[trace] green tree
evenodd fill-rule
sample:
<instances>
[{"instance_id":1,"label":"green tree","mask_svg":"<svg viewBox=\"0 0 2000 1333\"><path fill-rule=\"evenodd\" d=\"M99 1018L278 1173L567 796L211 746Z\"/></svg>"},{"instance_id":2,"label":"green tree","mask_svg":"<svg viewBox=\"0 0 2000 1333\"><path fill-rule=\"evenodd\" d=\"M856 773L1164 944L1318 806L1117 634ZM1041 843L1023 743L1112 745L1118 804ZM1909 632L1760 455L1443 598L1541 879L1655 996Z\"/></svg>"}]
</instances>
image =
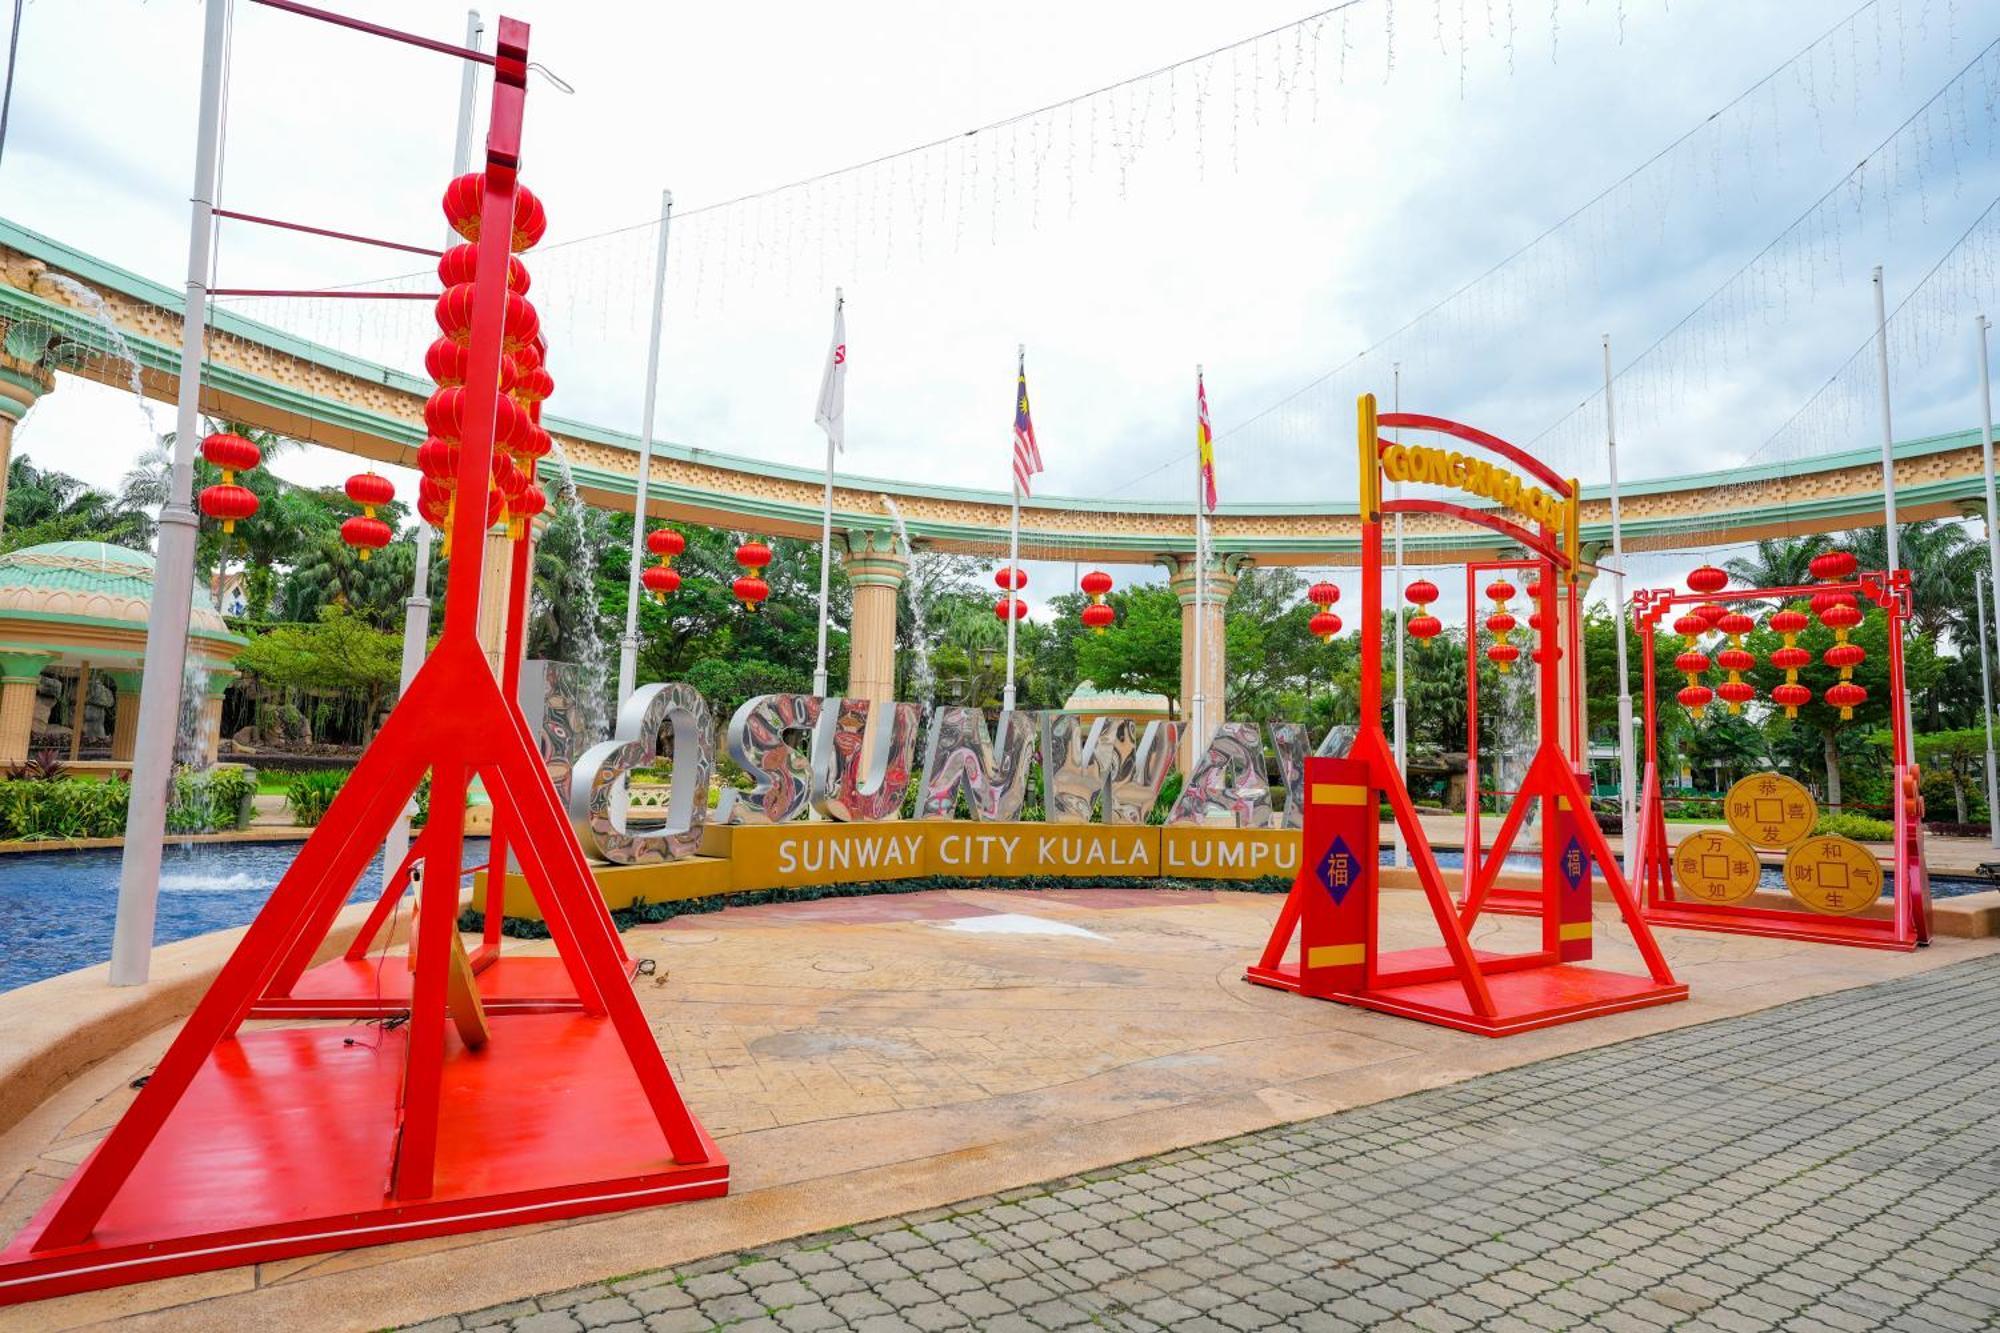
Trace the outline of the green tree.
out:
<instances>
[{"instance_id":1,"label":"green tree","mask_svg":"<svg viewBox=\"0 0 2000 1333\"><path fill-rule=\"evenodd\" d=\"M1079 636L1075 646L1076 667L1082 678L1101 688L1163 694L1177 710L1179 702L1181 659L1181 610L1177 596L1165 584L1143 584L1111 592L1107 599L1117 612L1116 628L1103 635ZM1074 607L1067 618L1074 618Z\"/></svg>"},{"instance_id":2,"label":"green tree","mask_svg":"<svg viewBox=\"0 0 2000 1333\"><path fill-rule=\"evenodd\" d=\"M144 512L127 507L112 496L60 471L36 469L25 456L16 455L9 463L3 528L0 532L0 552L58 541L99 541L140 549L150 545L154 523Z\"/></svg>"},{"instance_id":3,"label":"green tree","mask_svg":"<svg viewBox=\"0 0 2000 1333\"><path fill-rule=\"evenodd\" d=\"M317 621L311 624L281 624L251 635L235 661L239 669L260 683L282 692L295 692L309 696L338 696L354 703L363 735L369 735L400 679L401 639L397 634L375 628L335 604L323 608Z\"/></svg>"},{"instance_id":4,"label":"green tree","mask_svg":"<svg viewBox=\"0 0 2000 1333\"><path fill-rule=\"evenodd\" d=\"M1985 777L1986 730L1983 724L1976 728L1964 728L1918 735L1915 739L1915 756L1927 776L1940 776L1949 783L1954 801L1956 823L1972 823L1976 806L1984 811L1984 800L1977 797ZM1881 738L1885 746L1888 738L1885 733Z\"/></svg>"}]
</instances>

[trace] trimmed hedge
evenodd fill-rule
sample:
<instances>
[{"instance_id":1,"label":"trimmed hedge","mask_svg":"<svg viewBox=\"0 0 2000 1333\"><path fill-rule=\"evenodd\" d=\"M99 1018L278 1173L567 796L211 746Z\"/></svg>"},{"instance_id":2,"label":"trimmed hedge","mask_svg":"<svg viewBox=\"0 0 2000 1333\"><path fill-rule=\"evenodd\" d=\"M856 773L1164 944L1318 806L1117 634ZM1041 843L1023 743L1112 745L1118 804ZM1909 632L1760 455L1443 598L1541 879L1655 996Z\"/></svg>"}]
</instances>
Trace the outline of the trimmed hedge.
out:
<instances>
[{"instance_id":1,"label":"trimmed hedge","mask_svg":"<svg viewBox=\"0 0 2000 1333\"><path fill-rule=\"evenodd\" d=\"M50 780L0 780L0 840L46 841L120 837L124 833L131 786L122 779L59 778ZM175 834L215 832L236 827L243 798L256 790L253 772L236 766L219 766L199 773L186 769L177 770L166 814L166 830Z\"/></svg>"},{"instance_id":2,"label":"trimmed hedge","mask_svg":"<svg viewBox=\"0 0 2000 1333\"><path fill-rule=\"evenodd\" d=\"M1894 838L1894 827L1891 821L1856 814L1828 813L1818 817L1814 830L1815 835L1837 835L1863 842L1891 842Z\"/></svg>"},{"instance_id":3,"label":"trimmed hedge","mask_svg":"<svg viewBox=\"0 0 2000 1333\"><path fill-rule=\"evenodd\" d=\"M741 907L813 901L825 899L960 889L1032 892L1063 889L1133 888L1170 891L1219 889L1268 894L1288 893L1293 879L1273 875L1243 880L1192 880L1142 876L1069 877L1057 876L1028 876L995 880L945 876L924 876L909 879L742 891L655 904L640 901L610 914L621 933L637 925L663 922L679 916L717 912L731 906ZM546 939L551 934L543 921L506 916L501 927L504 936L526 939ZM461 932L475 932L484 929L484 912L470 907L458 918Z\"/></svg>"}]
</instances>

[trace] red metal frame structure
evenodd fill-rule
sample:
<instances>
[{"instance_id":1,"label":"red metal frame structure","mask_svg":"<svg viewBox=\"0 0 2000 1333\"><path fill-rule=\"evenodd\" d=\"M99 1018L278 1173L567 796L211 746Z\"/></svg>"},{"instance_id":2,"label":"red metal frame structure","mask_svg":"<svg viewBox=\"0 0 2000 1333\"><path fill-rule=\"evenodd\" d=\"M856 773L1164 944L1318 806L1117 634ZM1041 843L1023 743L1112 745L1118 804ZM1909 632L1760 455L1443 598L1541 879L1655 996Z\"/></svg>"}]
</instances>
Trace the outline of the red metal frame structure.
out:
<instances>
[{"instance_id":1,"label":"red metal frame structure","mask_svg":"<svg viewBox=\"0 0 2000 1333\"><path fill-rule=\"evenodd\" d=\"M1467 679L1467 801L1464 842L1465 873L1461 882L1459 904L1462 910L1472 902L1476 891L1486 910L1502 914L1534 915L1542 911L1542 896L1536 893L1499 887L1496 882L1512 847L1496 844L1489 852L1484 848L1478 762L1479 754L1478 668L1480 659L1481 579L1488 573L1531 574L1546 584L1555 577L1555 565L1546 561L1519 559L1472 562L1466 566L1467 608L1466 663ZM1569 689L1566 754L1572 765L1588 771L1583 749L1581 657L1579 641L1580 601L1575 581L1563 581L1562 662Z\"/></svg>"},{"instance_id":2,"label":"red metal frame structure","mask_svg":"<svg viewBox=\"0 0 2000 1333\"><path fill-rule=\"evenodd\" d=\"M712 1196L727 1191L728 1164L683 1102L627 979L614 931L533 742L495 679L475 636L481 561L465 558L450 567L443 635L334 802L122 1118L0 1256L0 1303L309 1253ZM255 1002L301 940L319 941L425 772L432 774L435 815L419 837L426 864L408 1023L368 1029L336 1024L240 1031ZM456 928L463 831L457 812L475 772L519 836L518 852L580 1005L580 1012L499 1015L476 1050L465 1034L484 1025L466 995ZM504 17L498 25L459 480L460 494L483 497L488 485L527 65L527 25ZM457 505L451 533L460 552L480 549L485 506Z\"/></svg>"},{"instance_id":3,"label":"red metal frame structure","mask_svg":"<svg viewBox=\"0 0 2000 1333\"><path fill-rule=\"evenodd\" d=\"M1904 669L1903 632L1912 609L1910 576L1907 570L1862 573L1849 580L1792 587L1729 589L1710 594L1682 593L1670 589L1642 590L1632 597L1644 678L1644 771L1639 819L1641 838L1637 871L1645 920L1665 926L1902 951L1930 942L1930 893L1915 792L1917 771L1913 761ZM1887 619L1889 695L1895 795L1890 914L1884 917L1826 915L1806 909L1689 902L1675 896L1658 766L1658 702L1656 697L1654 644L1659 624L1673 608L1709 603L1797 602L1825 593L1851 593L1882 609Z\"/></svg>"},{"instance_id":4,"label":"red metal frame structure","mask_svg":"<svg viewBox=\"0 0 2000 1333\"><path fill-rule=\"evenodd\" d=\"M1477 887L1462 912L1456 908L1382 730L1382 518L1389 513L1441 514L1499 532L1573 586L1578 566L1575 486L1511 444L1462 423L1414 413L1378 414L1373 394L1357 402L1362 573L1360 729L1346 759L1308 759L1300 871L1259 961L1245 972L1251 982L1496 1037L1684 998L1688 987L1674 978L1590 812L1587 795L1561 749L1556 710L1542 709L1540 743L1520 792L1502 824L1496 846L1511 845L1532 799L1545 805L1543 922L1540 949L1504 956L1473 949L1468 935L1485 902ZM1534 532L1492 510L1422 499L1383 501L1384 458L1405 448L1380 437L1382 427L1447 435L1472 445L1488 457L1421 449L1448 465L1442 483L1471 489L1473 472L1492 479L1491 455L1514 465L1548 488ZM1379 808L1385 798L1403 834L1444 947L1384 952L1379 943ZM1588 861L1606 879L1648 971L1644 977L1579 966L1592 945ZM1540 648L1553 648L1558 593L1555 576L1542 579ZM1540 690L1554 698L1560 666L1554 653L1544 651L1538 666ZM1533 488L1525 479L1500 472L1506 495L1521 499ZM1300 944L1295 962L1284 958L1295 934ZM1561 513L1560 532L1546 520L1552 509Z\"/></svg>"}]
</instances>

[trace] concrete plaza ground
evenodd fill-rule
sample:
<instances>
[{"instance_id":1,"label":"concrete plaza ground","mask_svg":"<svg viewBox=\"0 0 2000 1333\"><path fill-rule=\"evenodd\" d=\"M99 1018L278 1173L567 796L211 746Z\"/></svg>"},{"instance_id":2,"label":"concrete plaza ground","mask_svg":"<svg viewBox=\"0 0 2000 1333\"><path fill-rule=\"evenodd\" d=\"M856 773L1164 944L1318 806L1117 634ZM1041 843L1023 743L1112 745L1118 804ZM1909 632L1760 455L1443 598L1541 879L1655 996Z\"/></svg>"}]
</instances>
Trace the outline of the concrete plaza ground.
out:
<instances>
[{"instance_id":1,"label":"concrete plaza ground","mask_svg":"<svg viewBox=\"0 0 2000 1333\"><path fill-rule=\"evenodd\" d=\"M591 1329L684 1333L723 1325L740 1333L978 1329L1010 1333L1088 1325L1130 1330L1461 1329L1968 1330L2000 1326L2000 1025L2000 963L1983 961L1543 1062L1350 1111L941 1208L429 1322L423 1333L571 1333Z\"/></svg>"},{"instance_id":2,"label":"concrete plaza ground","mask_svg":"<svg viewBox=\"0 0 2000 1333\"><path fill-rule=\"evenodd\" d=\"M1249 986L1240 979L1278 912L1278 897L1235 892L962 890L732 909L631 931L627 946L659 969L638 982L643 1005L687 1097L733 1161L731 1196L701 1203L266 1263L0 1311L0 1330L80 1327L362 1329L412 1323L627 1275L759 1252L797 1238L1018 1191L1076 1199L1107 1227L1130 1221L1109 1198L1039 1184L1114 1168L1240 1137L1522 1067L1489 1142L1451 1136L1443 1110L1409 1118L1401 1101L1366 1113L1364 1131L1285 1130L1256 1150L1279 1158L1319 1141L1335 1176L1355 1166L1442 1170L1412 1190L1306 1206L1353 1235L1374 1234L1413 1270L1472 1246L1533 1236L1519 1264L1619 1221L1611 1207L1560 1187L1561 1172L1594 1160L1605 1168L1591 1186L1645 1192L1740 1140L1746 1164L1778 1155L1777 1141L1754 1136L1779 1121L1743 1099L1697 1097L1704 1051L1718 1052L1718 1077L1804 1081L1818 1111L1862 1106L1863 1094L1841 1083L1921 1067L1942 1085L1968 1052L1991 1064L1979 1003L1912 1005L1885 1039L1857 1021L1834 1026L1829 1055L1774 1027L1747 1043L1722 1026L1688 1030L1666 1058L1629 1045L1607 1053L1630 1077L1579 1082L1561 1057L1995 955L2000 939L1945 939L1915 955L1665 931L1661 942L1693 1000L1495 1041ZM98 1061L0 1137L0 1228L11 1234L102 1137L165 1045L163 1030ZM1397 1217L1491 1187L1520 1209L1479 1237ZM1433 929L1419 894L1391 893L1383 901L1384 940L1392 947L1425 943ZM1046 1276L1086 1257L1059 1246L1049 1266L995 1279L1034 1306L1064 1295ZM1240 1282L1277 1289L1217 1242L1201 1258L1241 1269L1216 1317L1251 1318ZM1638 963L1606 903L1595 910L1600 962L1631 971ZM1246 1148L1218 1147L1166 1164L1193 1174L1251 1163ZM1485 918L1477 941L1504 949L1528 944L1526 921ZM1572 1104L1619 1116L1601 1133L1550 1120ZM1717 1227L1752 1217L1764 1178L1743 1203L1719 1211ZM857 1283L903 1281L889 1266L856 1267ZM695 1296L732 1297L719 1269ZM1107 1291L1116 1274L1090 1265L1090 1290ZM1827 1122L1810 1115L1793 1129L1824 1138ZM1461 1113L1497 1095L1462 1091ZM1162 1295L1127 1289L1131 1309ZM1914 1122L1940 1092L1905 1107ZM1057 1240L1028 1228L1028 1246ZM1917 1157L1943 1176L1927 1145Z\"/></svg>"}]
</instances>

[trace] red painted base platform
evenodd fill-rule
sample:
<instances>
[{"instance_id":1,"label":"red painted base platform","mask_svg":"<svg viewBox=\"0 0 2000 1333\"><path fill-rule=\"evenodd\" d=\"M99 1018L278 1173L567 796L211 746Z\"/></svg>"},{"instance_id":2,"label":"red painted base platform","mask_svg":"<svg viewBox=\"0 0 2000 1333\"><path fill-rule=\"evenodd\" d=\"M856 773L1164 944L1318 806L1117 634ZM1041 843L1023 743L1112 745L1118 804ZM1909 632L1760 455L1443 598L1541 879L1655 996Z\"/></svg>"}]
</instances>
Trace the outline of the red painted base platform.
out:
<instances>
[{"instance_id":1,"label":"red painted base platform","mask_svg":"<svg viewBox=\"0 0 2000 1333\"><path fill-rule=\"evenodd\" d=\"M1921 941L1914 938L1897 939L1892 919L1808 915L1803 913L1736 908L1709 908L1692 904L1672 903L1647 905L1642 913L1649 925L1905 952L1915 951Z\"/></svg>"},{"instance_id":2,"label":"red painted base platform","mask_svg":"<svg viewBox=\"0 0 2000 1333\"><path fill-rule=\"evenodd\" d=\"M713 1197L727 1192L729 1165L704 1131L705 1163L675 1164L611 1022L572 1014L525 1014L494 1020L490 1046L469 1053L450 1035L441 1091L435 1191L430 1198L401 1203L388 1195L407 1030L346 1026L246 1032L217 1046L165 1122L157 1141L113 1199L89 1243L37 1254L31 1248L71 1186L66 1185L0 1255L0 1305L303 1254Z\"/></svg>"},{"instance_id":3,"label":"red painted base platform","mask_svg":"<svg viewBox=\"0 0 2000 1333\"><path fill-rule=\"evenodd\" d=\"M338 956L308 969L285 997L263 996L253 1007L249 1017L261 1019L338 1018L381 1018L409 1011L413 975L401 954L353 960ZM581 1007L560 957L504 955L474 972L482 1003L488 1015L577 1012ZM627 960L627 977L637 964Z\"/></svg>"},{"instance_id":4,"label":"red painted base platform","mask_svg":"<svg viewBox=\"0 0 2000 1333\"><path fill-rule=\"evenodd\" d=\"M1551 963L1508 969L1508 958L1480 953L1478 957L1496 1012L1490 1017L1473 1013L1463 987L1456 977L1326 995L1329 1000L1490 1036L1503 1036L1638 1008L1684 1000L1689 995L1686 983L1657 984L1649 978L1572 965ZM1421 949L1383 954L1379 966L1383 972L1433 970L1441 949ZM1274 968L1250 967L1245 979L1257 984L1299 992L1297 964L1288 962Z\"/></svg>"}]
</instances>

